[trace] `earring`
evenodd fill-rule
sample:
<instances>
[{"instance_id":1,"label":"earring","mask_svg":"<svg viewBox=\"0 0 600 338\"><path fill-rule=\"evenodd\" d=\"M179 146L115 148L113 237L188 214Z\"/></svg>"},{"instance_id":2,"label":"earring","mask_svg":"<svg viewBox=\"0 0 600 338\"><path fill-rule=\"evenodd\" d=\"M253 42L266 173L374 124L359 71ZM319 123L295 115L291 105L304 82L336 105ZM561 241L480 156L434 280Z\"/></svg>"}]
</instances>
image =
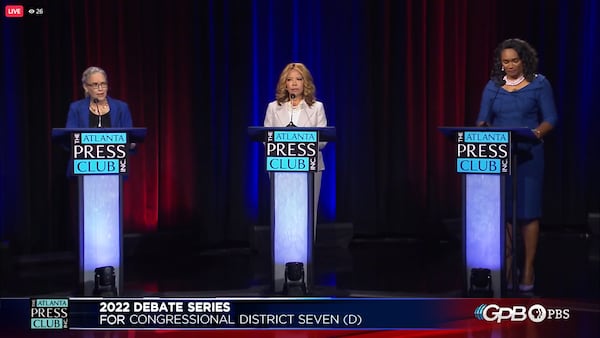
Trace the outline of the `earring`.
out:
<instances>
[{"instance_id":1,"label":"earring","mask_svg":"<svg viewBox=\"0 0 600 338\"><path fill-rule=\"evenodd\" d=\"M501 67L501 71L504 72L504 67Z\"/></svg>"}]
</instances>

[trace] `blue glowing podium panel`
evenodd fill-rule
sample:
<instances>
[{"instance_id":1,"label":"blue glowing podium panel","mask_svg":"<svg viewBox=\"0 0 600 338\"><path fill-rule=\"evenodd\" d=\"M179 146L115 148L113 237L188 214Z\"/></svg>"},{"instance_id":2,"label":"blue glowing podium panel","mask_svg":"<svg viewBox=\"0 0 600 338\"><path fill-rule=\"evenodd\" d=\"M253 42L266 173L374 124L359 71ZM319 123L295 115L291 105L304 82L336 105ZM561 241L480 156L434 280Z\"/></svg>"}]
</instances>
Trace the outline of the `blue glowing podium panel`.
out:
<instances>
[{"instance_id":1,"label":"blue glowing podium panel","mask_svg":"<svg viewBox=\"0 0 600 338\"><path fill-rule=\"evenodd\" d=\"M497 297L501 295L503 259L504 227L505 221L504 212L504 176L500 175L468 174L463 176L463 234L465 262L465 279L467 283L467 291L470 287L470 273L473 268L489 268L491 273L492 290Z\"/></svg>"},{"instance_id":2,"label":"blue glowing podium panel","mask_svg":"<svg viewBox=\"0 0 600 338\"><path fill-rule=\"evenodd\" d=\"M277 170L270 162L273 158L268 153L268 149L265 150L265 171L269 172L271 188L271 224L272 276L273 292L278 293L283 292L285 280L285 264L289 262L301 262L304 266L304 280L308 293L312 287L312 247L314 240L315 218L316 207L315 203L314 172L301 164L301 154L291 153L286 153L287 147L281 147L278 158L297 165L278 166L281 170ZM313 142L313 146L317 145L318 141L327 142L335 140L335 127L316 128L294 127L249 127L248 132L252 140L259 142L264 142L267 147L271 141L269 137L279 134L288 136L282 138L286 145L297 139ZM307 163L316 163L318 158L306 158ZM311 133L318 133L318 140L314 140ZM293 146L288 149L297 150L298 147Z\"/></svg>"},{"instance_id":3,"label":"blue glowing podium panel","mask_svg":"<svg viewBox=\"0 0 600 338\"><path fill-rule=\"evenodd\" d=\"M119 291L123 291L122 246L122 185L123 179L121 175L87 175L79 177L79 222L80 252L80 271L85 295L92 295L95 283L95 269L99 267L110 266L114 267L116 285Z\"/></svg>"},{"instance_id":4,"label":"blue glowing podium panel","mask_svg":"<svg viewBox=\"0 0 600 338\"><path fill-rule=\"evenodd\" d=\"M272 225L271 229L272 239L273 283L275 293L283 290L285 279L285 263L290 262L302 262L304 266L304 276L307 288L311 289L312 275L312 251L314 222L313 173L291 173L277 172L271 174L271 193L272 197L271 212Z\"/></svg>"},{"instance_id":5,"label":"blue glowing podium panel","mask_svg":"<svg viewBox=\"0 0 600 338\"><path fill-rule=\"evenodd\" d=\"M476 170L466 173L458 165L456 171L463 176L463 249L465 288L465 294L471 289L470 273L472 268L486 268L491 270L491 287L494 297L501 297L506 286L503 276L505 275L504 252L506 218L505 213L505 175L509 174L514 176L516 182L516 152L508 152L508 157L501 160L507 160L511 167L504 170L489 170L489 166L478 166L482 163L494 163L495 159L467 159L477 164ZM531 142L537 139L531 129L523 127L511 128L479 127L439 127L440 131L447 137L458 144L457 135L464 135L471 133L484 135L489 134L485 142L494 143L495 135L509 134L509 149L514 148L517 142ZM459 155L460 151L456 149L457 160L466 160ZM501 168L501 162L497 162L499 166L491 166L495 168ZM513 195L513 206L516 206L515 196ZM513 249L517 246L513 243ZM513 240L517 237L513 236Z\"/></svg>"},{"instance_id":6,"label":"blue glowing podium panel","mask_svg":"<svg viewBox=\"0 0 600 338\"><path fill-rule=\"evenodd\" d=\"M119 175L119 171L107 170L104 174L98 170L83 174L74 169L71 173L78 177L79 191L79 251L80 279L84 296L92 296L95 285L95 269L100 267L111 266L115 268L115 282L120 293L123 289L122 228L123 211L122 206L122 192L123 174L128 174L126 170ZM126 134L127 143L141 143L146 136L146 128L56 128L52 130L52 139L64 148L73 150L73 135L92 135L94 146L103 144L100 140L102 135L111 135ZM87 152L92 156L99 153L96 148ZM102 153L103 158L97 161L111 161L106 159L106 153ZM89 158L81 160L88 162L96 161L96 159ZM106 143L114 143L114 140L106 139ZM72 150L71 161L75 157ZM96 166L96 169L109 167Z\"/></svg>"}]
</instances>

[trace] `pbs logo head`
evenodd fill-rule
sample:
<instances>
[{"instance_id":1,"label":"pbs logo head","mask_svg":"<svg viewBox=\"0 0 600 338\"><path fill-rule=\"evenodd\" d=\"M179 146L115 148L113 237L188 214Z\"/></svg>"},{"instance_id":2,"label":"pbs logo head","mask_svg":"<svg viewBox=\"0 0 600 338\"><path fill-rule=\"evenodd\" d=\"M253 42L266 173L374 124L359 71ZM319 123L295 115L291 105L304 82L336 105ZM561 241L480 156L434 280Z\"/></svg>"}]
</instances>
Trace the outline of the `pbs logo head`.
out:
<instances>
[{"instance_id":1,"label":"pbs logo head","mask_svg":"<svg viewBox=\"0 0 600 338\"><path fill-rule=\"evenodd\" d=\"M533 322L538 323L544 321L547 317L547 313L548 313L545 307L539 304L536 304L529 307L528 312L528 318Z\"/></svg>"}]
</instances>

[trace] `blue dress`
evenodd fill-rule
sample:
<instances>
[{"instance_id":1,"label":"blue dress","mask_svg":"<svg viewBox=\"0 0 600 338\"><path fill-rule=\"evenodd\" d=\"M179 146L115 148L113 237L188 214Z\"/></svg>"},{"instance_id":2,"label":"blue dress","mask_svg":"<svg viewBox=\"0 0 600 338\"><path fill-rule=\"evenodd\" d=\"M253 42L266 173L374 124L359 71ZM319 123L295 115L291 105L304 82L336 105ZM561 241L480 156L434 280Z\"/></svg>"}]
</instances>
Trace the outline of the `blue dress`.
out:
<instances>
[{"instance_id":1,"label":"blue dress","mask_svg":"<svg viewBox=\"0 0 600 338\"><path fill-rule=\"evenodd\" d=\"M551 86L548 80L542 75L538 74L531 83L516 91L510 92L504 89L491 80L487 84L483 91L478 121L484 121L495 127L527 127L533 129L543 122L547 122L554 126L558 119ZM518 219L527 221L542 217L542 196L544 165L544 150L542 141L534 143L520 143L517 150L517 159L518 163L517 172L517 215ZM506 180L506 209L507 220L512 214L512 181L510 175Z\"/></svg>"}]
</instances>

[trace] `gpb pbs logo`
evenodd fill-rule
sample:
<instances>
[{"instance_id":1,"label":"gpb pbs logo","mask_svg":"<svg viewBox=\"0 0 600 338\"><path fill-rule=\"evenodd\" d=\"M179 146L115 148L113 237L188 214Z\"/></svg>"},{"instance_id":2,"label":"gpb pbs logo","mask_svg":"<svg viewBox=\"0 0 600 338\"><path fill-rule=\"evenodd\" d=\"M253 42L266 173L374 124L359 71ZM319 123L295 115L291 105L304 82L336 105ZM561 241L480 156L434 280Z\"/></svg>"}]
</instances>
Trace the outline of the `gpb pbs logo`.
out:
<instances>
[{"instance_id":1,"label":"gpb pbs logo","mask_svg":"<svg viewBox=\"0 0 600 338\"><path fill-rule=\"evenodd\" d=\"M535 323L539 323L547 319L569 319L570 317L569 309L547 309L543 306L539 304L532 305L528 308L524 306L501 307L496 304L482 304L473 311L476 319L499 323L504 320L517 321L523 321L529 318L529 320Z\"/></svg>"}]
</instances>

